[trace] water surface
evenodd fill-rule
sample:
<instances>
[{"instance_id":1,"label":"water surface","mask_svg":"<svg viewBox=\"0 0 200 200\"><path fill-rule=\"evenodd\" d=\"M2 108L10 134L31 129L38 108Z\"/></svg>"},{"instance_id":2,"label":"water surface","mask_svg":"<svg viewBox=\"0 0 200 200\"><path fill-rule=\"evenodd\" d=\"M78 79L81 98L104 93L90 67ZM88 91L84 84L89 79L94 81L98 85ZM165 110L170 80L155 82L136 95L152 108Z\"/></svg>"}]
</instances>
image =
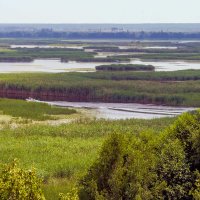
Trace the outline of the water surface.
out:
<instances>
[{"instance_id":1,"label":"water surface","mask_svg":"<svg viewBox=\"0 0 200 200\"><path fill-rule=\"evenodd\" d=\"M46 72L55 73L64 72L77 71L84 72L92 70L94 71L96 65L106 64L104 63L90 63L92 62L86 63L82 62L77 62L71 61L66 63L62 62L61 63L59 59L37 59L32 62L24 63L2 62L0 62L0 73L4 73L23 72Z\"/></svg>"},{"instance_id":2,"label":"water surface","mask_svg":"<svg viewBox=\"0 0 200 200\"><path fill-rule=\"evenodd\" d=\"M105 103L75 102L68 102L53 101L49 102L45 102L51 105L61 106L64 107L83 108L89 110L92 116L93 116L99 119L100 118L115 120L122 119L132 119L130 118L147 119L159 118L168 117L174 117L186 112L191 111L196 109L194 108L177 107L161 106L152 105L148 104L149 105L130 103Z\"/></svg>"},{"instance_id":3,"label":"water surface","mask_svg":"<svg viewBox=\"0 0 200 200\"><path fill-rule=\"evenodd\" d=\"M198 61L191 61L173 60L168 60L162 61L156 60L158 61L152 61L136 59L132 59L131 62L131 64L142 64L151 65L155 66L155 70L158 71L175 71L179 70L196 69L200 69L200 62Z\"/></svg>"},{"instance_id":4,"label":"water surface","mask_svg":"<svg viewBox=\"0 0 200 200\"><path fill-rule=\"evenodd\" d=\"M71 61L66 63L62 62L61 63L59 59L37 59L32 62L24 63L18 62L20 63L6 62L0 62L0 73L4 73L25 72L48 72L52 73L65 72L69 72L73 71L78 72L84 72L91 71L91 72L95 71L95 67L100 65L111 64L118 64L116 63L110 63L88 62L81 62ZM191 61L149 61L145 60L143 61L139 59L132 59L130 63L133 64L138 64L151 65L155 66L155 70L158 71L174 71L178 70L195 69L200 69L200 62ZM126 63L122 63L122 64L126 64L129 62L124 62Z\"/></svg>"}]
</instances>

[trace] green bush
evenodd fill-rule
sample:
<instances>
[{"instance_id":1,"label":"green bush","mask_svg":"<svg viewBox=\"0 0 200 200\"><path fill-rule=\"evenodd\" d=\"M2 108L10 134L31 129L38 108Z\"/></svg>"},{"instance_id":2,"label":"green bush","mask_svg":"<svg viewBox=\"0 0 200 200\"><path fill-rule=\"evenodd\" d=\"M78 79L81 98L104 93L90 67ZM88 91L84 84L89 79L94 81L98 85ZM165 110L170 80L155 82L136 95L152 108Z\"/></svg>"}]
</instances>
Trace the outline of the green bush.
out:
<instances>
[{"instance_id":1,"label":"green bush","mask_svg":"<svg viewBox=\"0 0 200 200\"><path fill-rule=\"evenodd\" d=\"M37 177L35 169L29 170L24 170L19 167L17 162L15 159L15 161L8 165L6 165L0 173L0 199L3 200L43 200L45 199L42 192L41 188L42 180Z\"/></svg>"},{"instance_id":2,"label":"green bush","mask_svg":"<svg viewBox=\"0 0 200 200\"><path fill-rule=\"evenodd\" d=\"M179 141L177 140L162 144L162 148L158 148L159 144L149 134L143 134L138 137L125 136L114 134L105 144L99 158L89 170L87 174L80 183L81 187L80 192L80 199L94 200L99 199L113 200L124 199L128 200L135 199L176 199L189 198L189 192L192 187L193 176L189 169L189 165L185 161L184 151Z\"/></svg>"},{"instance_id":3,"label":"green bush","mask_svg":"<svg viewBox=\"0 0 200 200\"><path fill-rule=\"evenodd\" d=\"M181 116L178 119L170 128L158 135L149 132L137 134L113 134L105 143L99 157L88 171L88 172L80 182L80 199L86 200L94 200L98 199L111 200L126 199L124 200L138 199L142 200L167 199L192 199L192 195L196 199L200 198L199 176L197 176L199 169L200 147L200 127L199 123L200 117L200 110L193 113L188 113Z\"/></svg>"}]
</instances>

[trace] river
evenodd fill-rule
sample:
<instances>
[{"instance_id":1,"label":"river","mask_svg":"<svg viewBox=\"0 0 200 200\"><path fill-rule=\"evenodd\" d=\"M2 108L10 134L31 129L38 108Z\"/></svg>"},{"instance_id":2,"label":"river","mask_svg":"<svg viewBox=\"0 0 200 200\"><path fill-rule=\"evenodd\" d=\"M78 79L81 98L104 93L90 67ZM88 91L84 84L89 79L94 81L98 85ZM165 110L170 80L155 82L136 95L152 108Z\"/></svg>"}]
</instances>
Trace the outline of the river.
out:
<instances>
[{"instance_id":1,"label":"river","mask_svg":"<svg viewBox=\"0 0 200 200\"><path fill-rule=\"evenodd\" d=\"M185 112L195 110L195 108L178 107L160 106L147 104L147 105L142 104L130 103L104 103L76 102L69 102L49 101L45 103L47 103L51 105L54 105L63 107L67 107L78 108L87 109L91 116L93 116L100 120L100 118L113 120L126 119L136 118L139 119L151 119L155 118L172 117L177 116Z\"/></svg>"},{"instance_id":2,"label":"river","mask_svg":"<svg viewBox=\"0 0 200 200\"><path fill-rule=\"evenodd\" d=\"M51 72L49 73L68 72L74 71L78 72L94 72L95 70L95 66L103 65L108 64L117 64L115 63L105 63L85 62L81 62L71 61L67 63L63 63L58 59L37 59L32 62L25 63L19 62L14 63L12 62L0 62L0 73L5 73L26 72ZM158 71L174 71L178 70L195 69L200 69L200 62L184 61L144 61L137 59L132 59L130 63L133 64L142 64L151 65L155 66L155 70ZM126 64L128 63L123 63Z\"/></svg>"}]
</instances>

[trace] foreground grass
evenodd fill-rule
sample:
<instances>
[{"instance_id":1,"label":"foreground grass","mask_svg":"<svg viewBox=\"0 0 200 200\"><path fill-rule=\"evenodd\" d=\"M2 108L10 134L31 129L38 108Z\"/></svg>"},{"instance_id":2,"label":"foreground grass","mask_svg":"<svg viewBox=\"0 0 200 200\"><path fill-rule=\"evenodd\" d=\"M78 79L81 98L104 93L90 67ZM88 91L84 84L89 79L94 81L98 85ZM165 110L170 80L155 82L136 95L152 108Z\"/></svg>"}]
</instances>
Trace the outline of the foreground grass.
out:
<instances>
[{"instance_id":1,"label":"foreground grass","mask_svg":"<svg viewBox=\"0 0 200 200\"><path fill-rule=\"evenodd\" d=\"M96 158L104 140L112 133L137 134L143 131L149 130L154 132L155 134L158 133L174 121L174 119L164 118L165 119L145 120L135 120L107 121L103 120L99 121L82 120L69 124L56 126L40 125L25 125L19 128L12 130L9 128L5 128L0 131L0 139L1 143L0 148L0 163L6 163L11 161L15 158L19 159L24 167L30 168L32 166L36 167L40 176L43 176L45 181L44 186L45 195L47 199L57 199L60 192L66 192L77 183L77 182L86 172L88 168Z\"/></svg>"},{"instance_id":2,"label":"foreground grass","mask_svg":"<svg viewBox=\"0 0 200 200\"><path fill-rule=\"evenodd\" d=\"M68 115L76 113L76 111L72 109L64 108L57 107L48 105L48 104L32 102L28 102L20 100L2 99L0 99L0 113L1 111L3 115L9 115L13 117L35 120L39 121L55 119L55 116L60 115Z\"/></svg>"}]
</instances>

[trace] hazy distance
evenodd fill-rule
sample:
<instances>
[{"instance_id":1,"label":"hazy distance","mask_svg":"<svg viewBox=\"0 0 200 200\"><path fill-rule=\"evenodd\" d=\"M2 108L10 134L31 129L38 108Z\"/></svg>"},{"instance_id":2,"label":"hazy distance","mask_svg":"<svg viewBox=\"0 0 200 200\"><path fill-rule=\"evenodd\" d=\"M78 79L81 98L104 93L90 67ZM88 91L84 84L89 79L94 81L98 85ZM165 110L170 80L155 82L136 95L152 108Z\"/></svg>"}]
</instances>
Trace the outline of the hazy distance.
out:
<instances>
[{"instance_id":1,"label":"hazy distance","mask_svg":"<svg viewBox=\"0 0 200 200\"><path fill-rule=\"evenodd\" d=\"M200 23L200 14L199 10L200 4L200 0L194 0L190 1L186 0L168 0L166 1L156 0L84 0L16 0L0 0L0 23L117 23L121 24L128 23Z\"/></svg>"}]
</instances>

